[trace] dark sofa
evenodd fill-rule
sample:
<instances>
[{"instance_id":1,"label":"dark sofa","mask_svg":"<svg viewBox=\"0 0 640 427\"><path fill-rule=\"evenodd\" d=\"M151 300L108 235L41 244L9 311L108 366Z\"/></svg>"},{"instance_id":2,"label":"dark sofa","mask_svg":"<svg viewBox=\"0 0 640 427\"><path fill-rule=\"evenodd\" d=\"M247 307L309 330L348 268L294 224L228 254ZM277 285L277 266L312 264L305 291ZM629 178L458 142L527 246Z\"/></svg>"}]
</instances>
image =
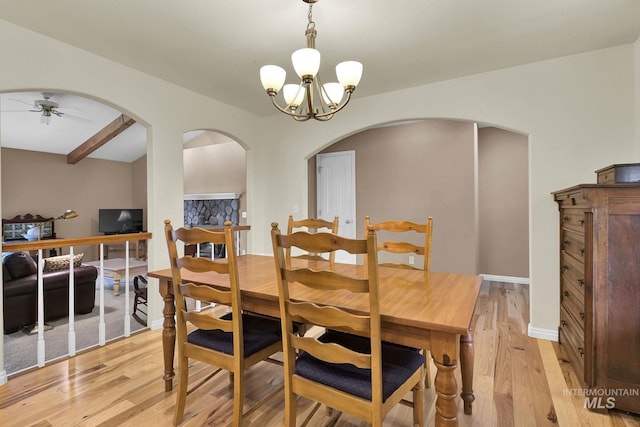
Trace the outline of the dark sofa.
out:
<instances>
[{"instance_id":1,"label":"dark sofa","mask_svg":"<svg viewBox=\"0 0 640 427\"><path fill-rule=\"evenodd\" d=\"M24 326L34 325L37 321L37 265L34 259L26 252L15 252L2 254L3 277L4 334L12 333ZM69 298L69 269L43 273L44 308L45 322L68 316ZM97 268L89 266L76 266L74 270L75 298L75 314L84 314L92 311L95 304L95 283L97 276Z\"/></svg>"}]
</instances>

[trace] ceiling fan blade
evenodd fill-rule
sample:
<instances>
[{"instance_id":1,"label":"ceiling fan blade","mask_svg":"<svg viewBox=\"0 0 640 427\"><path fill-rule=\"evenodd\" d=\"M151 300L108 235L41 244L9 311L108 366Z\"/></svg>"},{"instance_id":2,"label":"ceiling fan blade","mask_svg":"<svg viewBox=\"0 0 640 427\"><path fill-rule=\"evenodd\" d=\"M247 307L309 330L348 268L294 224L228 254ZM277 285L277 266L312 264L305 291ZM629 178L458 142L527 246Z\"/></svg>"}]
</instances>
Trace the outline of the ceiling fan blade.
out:
<instances>
[{"instance_id":1,"label":"ceiling fan blade","mask_svg":"<svg viewBox=\"0 0 640 427\"><path fill-rule=\"evenodd\" d=\"M9 112L30 112L30 110L1 110L0 112L2 113Z\"/></svg>"},{"instance_id":2,"label":"ceiling fan blade","mask_svg":"<svg viewBox=\"0 0 640 427\"><path fill-rule=\"evenodd\" d=\"M91 120L66 113L56 111L52 111L52 113L53 113L60 117L80 122L89 123L93 123Z\"/></svg>"},{"instance_id":3,"label":"ceiling fan blade","mask_svg":"<svg viewBox=\"0 0 640 427\"><path fill-rule=\"evenodd\" d=\"M9 100L15 101L31 106L29 107L33 107L35 105L32 103L30 103L19 99L11 98Z\"/></svg>"}]
</instances>

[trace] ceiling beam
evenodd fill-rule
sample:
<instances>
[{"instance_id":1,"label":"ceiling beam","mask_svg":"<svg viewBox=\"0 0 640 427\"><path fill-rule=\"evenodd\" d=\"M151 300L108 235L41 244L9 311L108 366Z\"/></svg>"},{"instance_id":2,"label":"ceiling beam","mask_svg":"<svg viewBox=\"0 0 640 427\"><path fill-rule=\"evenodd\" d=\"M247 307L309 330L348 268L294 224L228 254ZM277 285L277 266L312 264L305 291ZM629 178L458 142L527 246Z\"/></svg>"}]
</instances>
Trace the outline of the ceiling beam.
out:
<instances>
[{"instance_id":1,"label":"ceiling beam","mask_svg":"<svg viewBox=\"0 0 640 427\"><path fill-rule=\"evenodd\" d=\"M137 122L133 119L123 114L122 114L75 149L67 155L67 164L75 164L105 144L131 126Z\"/></svg>"}]
</instances>

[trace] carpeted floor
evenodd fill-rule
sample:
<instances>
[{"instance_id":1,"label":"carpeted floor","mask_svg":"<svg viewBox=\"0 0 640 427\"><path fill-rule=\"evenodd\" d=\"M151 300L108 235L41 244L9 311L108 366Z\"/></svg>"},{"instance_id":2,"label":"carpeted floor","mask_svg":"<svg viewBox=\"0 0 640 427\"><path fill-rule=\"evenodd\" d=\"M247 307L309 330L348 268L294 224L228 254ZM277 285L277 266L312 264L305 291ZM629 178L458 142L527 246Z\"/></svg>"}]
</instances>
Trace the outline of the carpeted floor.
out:
<instances>
[{"instance_id":1,"label":"carpeted floor","mask_svg":"<svg viewBox=\"0 0 640 427\"><path fill-rule=\"evenodd\" d=\"M37 334L29 335L21 330L12 334L4 335L5 368L8 375L24 370L37 365ZM119 296L113 296L113 286L105 278L104 301L105 325L105 336L107 341L124 336L125 295L123 284ZM75 316L76 351L98 345L99 323L99 292L96 288L96 305L91 313ZM68 317L47 323L54 328L45 332L45 358L46 362L68 355ZM131 316L130 327L131 332L145 328ZM130 315L133 309L134 296L132 290L129 295Z\"/></svg>"}]
</instances>

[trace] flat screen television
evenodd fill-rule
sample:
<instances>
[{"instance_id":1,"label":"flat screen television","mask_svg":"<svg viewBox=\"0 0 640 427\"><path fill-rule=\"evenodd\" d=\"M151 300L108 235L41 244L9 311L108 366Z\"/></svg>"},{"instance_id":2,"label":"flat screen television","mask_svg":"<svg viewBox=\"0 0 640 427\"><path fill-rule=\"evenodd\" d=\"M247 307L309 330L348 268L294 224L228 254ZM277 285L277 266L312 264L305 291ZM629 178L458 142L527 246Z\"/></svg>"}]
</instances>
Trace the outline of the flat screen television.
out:
<instances>
[{"instance_id":1,"label":"flat screen television","mask_svg":"<svg viewBox=\"0 0 640 427\"><path fill-rule=\"evenodd\" d=\"M99 232L106 234L111 234L134 233L143 231L143 209L99 209Z\"/></svg>"}]
</instances>

